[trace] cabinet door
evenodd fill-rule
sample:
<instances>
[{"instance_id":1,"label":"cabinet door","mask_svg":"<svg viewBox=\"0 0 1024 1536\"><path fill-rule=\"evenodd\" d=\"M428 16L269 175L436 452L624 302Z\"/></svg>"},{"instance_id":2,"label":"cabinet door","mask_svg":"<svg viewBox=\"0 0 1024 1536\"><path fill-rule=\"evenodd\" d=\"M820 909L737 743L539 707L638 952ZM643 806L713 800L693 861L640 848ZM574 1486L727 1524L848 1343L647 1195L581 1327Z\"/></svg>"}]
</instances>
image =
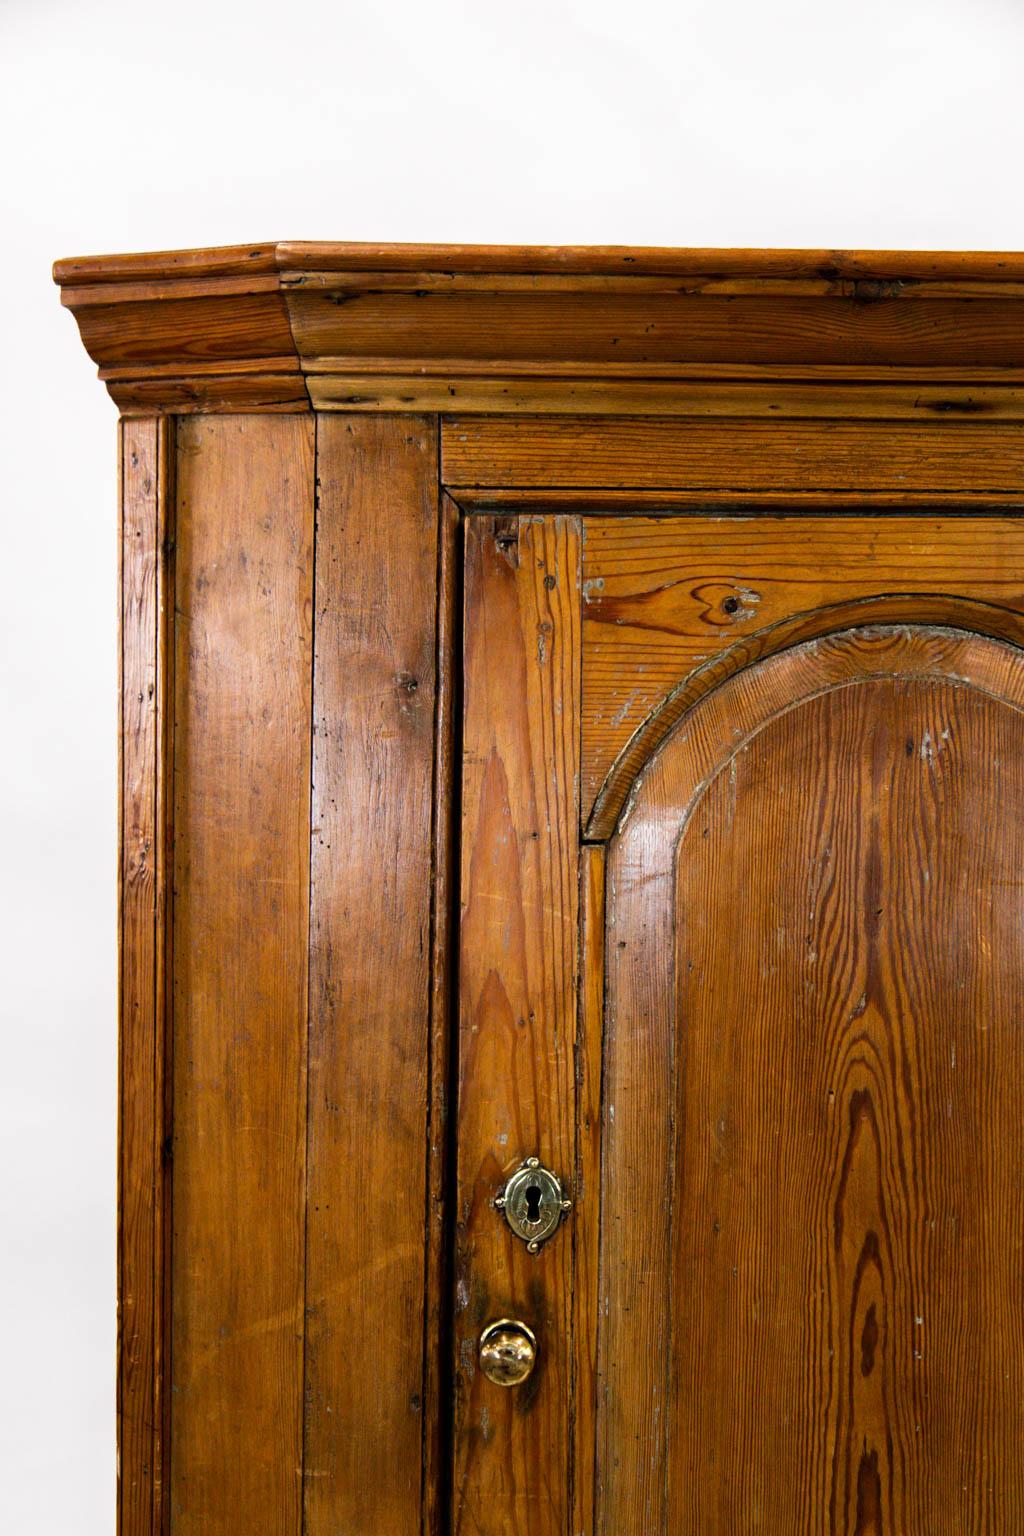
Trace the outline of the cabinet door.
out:
<instances>
[{"instance_id":1,"label":"cabinet door","mask_svg":"<svg viewBox=\"0 0 1024 1536\"><path fill-rule=\"evenodd\" d=\"M468 531L454 1528L492 1533L656 1534L1024 1533L1024 1025L1024 654L1016 584L1024 549L1013 519L679 519L669 528L623 519L475 519ZM492 1203L513 1168L531 1154L567 1178L575 1208L561 1228L532 1256ZM533 1374L510 1390L480 1372L479 1333L502 1316L520 1321L538 1340ZM616 691L647 701L621 740L607 702Z\"/></svg>"}]
</instances>

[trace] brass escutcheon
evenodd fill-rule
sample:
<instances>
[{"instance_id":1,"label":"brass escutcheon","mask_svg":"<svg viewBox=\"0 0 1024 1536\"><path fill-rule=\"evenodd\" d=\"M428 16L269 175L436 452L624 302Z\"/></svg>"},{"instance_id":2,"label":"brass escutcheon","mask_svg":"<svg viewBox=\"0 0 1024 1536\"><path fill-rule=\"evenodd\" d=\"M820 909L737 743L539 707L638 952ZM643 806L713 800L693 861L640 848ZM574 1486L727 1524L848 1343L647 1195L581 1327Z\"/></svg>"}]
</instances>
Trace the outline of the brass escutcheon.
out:
<instances>
[{"instance_id":1,"label":"brass escutcheon","mask_svg":"<svg viewBox=\"0 0 1024 1536\"><path fill-rule=\"evenodd\" d=\"M557 1176L542 1165L537 1157L528 1157L511 1176L504 1190L494 1200L495 1207L502 1211L511 1230L525 1242L530 1253L536 1254L544 1242L554 1234L564 1214L571 1209L572 1201L565 1193Z\"/></svg>"}]
</instances>

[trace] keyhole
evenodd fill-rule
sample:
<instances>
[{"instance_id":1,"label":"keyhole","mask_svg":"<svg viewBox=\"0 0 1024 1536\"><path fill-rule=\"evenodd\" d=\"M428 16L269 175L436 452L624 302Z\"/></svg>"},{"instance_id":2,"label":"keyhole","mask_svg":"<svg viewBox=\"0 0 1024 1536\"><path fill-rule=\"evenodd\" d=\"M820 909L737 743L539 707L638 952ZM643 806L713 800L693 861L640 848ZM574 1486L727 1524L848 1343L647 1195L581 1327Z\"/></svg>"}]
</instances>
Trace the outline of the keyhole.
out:
<instances>
[{"instance_id":1,"label":"keyhole","mask_svg":"<svg viewBox=\"0 0 1024 1536\"><path fill-rule=\"evenodd\" d=\"M527 1221L531 1224L538 1224L541 1218L540 1207L542 1192L539 1186L531 1184L526 1188Z\"/></svg>"}]
</instances>

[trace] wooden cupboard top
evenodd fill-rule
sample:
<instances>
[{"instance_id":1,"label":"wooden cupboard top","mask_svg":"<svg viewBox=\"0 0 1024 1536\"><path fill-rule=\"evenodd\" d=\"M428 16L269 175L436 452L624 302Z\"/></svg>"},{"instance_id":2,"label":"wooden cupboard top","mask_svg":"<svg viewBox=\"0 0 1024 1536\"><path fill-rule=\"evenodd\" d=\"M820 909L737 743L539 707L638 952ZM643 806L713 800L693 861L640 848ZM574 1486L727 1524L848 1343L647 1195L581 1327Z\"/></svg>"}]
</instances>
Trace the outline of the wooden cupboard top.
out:
<instances>
[{"instance_id":1,"label":"wooden cupboard top","mask_svg":"<svg viewBox=\"0 0 1024 1536\"><path fill-rule=\"evenodd\" d=\"M729 414L736 414L736 382L776 386L778 415L788 415L787 394L797 383L1010 386L1024 381L1024 254L860 251L464 246L315 242L264 242L216 249L74 258L55 263L54 277L109 390L125 414L219 411L373 410L564 414L708 414L729 384ZM914 396L897 388L880 397L877 414L914 415ZM988 394L982 400L950 397L948 413L977 415L994 407ZM847 415L840 390L828 389L821 414ZM1017 390L1001 402L1000 415L1021 415Z\"/></svg>"},{"instance_id":2,"label":"wooden cupboard top","mask_svg":"<svg viewBox=\"0 0 1024 1536\"><path fill-rule=\"evenodd\" d=\"M54 264L54 279L59 284L120 281L126 278L168 278L185 276L238 275L248 272L366 271L514 274L634 275L860 278L1007 281L1024 281L1024 254L1009 252L863 251L796 249L737 249L601 246L533 246L284 241L177 251L67 258Z\"/></svg>"}]
</instances>

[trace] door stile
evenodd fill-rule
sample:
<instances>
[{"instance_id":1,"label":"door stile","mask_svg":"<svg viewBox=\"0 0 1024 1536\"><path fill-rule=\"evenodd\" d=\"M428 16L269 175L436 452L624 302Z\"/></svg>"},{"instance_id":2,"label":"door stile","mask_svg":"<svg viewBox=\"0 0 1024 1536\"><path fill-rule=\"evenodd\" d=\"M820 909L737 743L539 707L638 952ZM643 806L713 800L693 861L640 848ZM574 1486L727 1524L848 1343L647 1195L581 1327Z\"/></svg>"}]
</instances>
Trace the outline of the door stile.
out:
<instances>
[{"instance_id":1,"label":"door stile","mask_svg":"<svg viewBox=\"0 0 1024 1536\"><path fill-rule=\"evenodd\" d=\"M596 1486L596 1409L597 1405L598 1283L600 1250L601 1080L605 987L605 891L606 847L602 844L584 844L581 850L580 883L581 903L580 930L579 1027L577 1041L577 1150L573 1217L574 1292L572 1413L574 1454L572 1468L572 1536L591 1536L595 1528Z\"/></svg>"},{"instance_id":2,"label":"door stile","mask_svg":"<svg viewBox=\"0 0 1024 1536\"><path fill-rule=\"evenodd\" d=\"M454 1334L454 1441L453 1532L565 1536L570 1518L573 1215L535 1255L510 1228L493 1202L510 1174L529 1156L537 1156L571 1187L576 1158L576 1064L579 888L580 524L575 517L468 518L465 552L464 707ZM481 1328L500 1318L517 1318L536 1334L539 1354L532 1376L516 1388L503 1388L484 1378L477 1362Z\"/></svg>"},{"instance_id":3,"label":"door stile","mask_svg":"<svg viewBox=\"0 0 1024 1536\"><path fill-rule=\"evenodd\" d=\"M457 664L462 597L462 515L460 507L443 490L440 496L437 568L436 688L432 847L431 976L427 1125L427 1190L424 1323L423 1536L442 1536L448 1529L451 1475L451 1210L449 1193L456 1160L451 1140L454 1121L456 1053L453 1044L457 960L454 945L458 927L458 832L460 668Z\"/></svg>"}]
</instances>

